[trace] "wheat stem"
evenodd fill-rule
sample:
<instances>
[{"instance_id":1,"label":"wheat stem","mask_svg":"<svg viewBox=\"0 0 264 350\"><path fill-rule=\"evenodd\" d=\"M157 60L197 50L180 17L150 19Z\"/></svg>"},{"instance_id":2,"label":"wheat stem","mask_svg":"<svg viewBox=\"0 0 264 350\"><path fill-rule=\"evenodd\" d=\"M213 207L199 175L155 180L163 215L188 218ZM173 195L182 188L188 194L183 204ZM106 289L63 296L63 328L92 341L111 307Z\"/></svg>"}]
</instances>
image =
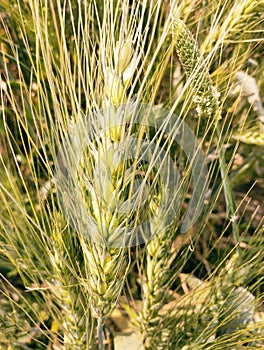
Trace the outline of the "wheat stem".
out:
<instances>
[{"instance_id":1,"label":"wheat stem","mask_svg":"<svg viewBox=\"0 0 264 350\"><path fill-rule=\"evenodd\" d=\"M103 335L104 319L105 318L101 317L98 320L97 329L98 345L98 350L103 350L104 335Z\"/></svg>"}]
</instances>

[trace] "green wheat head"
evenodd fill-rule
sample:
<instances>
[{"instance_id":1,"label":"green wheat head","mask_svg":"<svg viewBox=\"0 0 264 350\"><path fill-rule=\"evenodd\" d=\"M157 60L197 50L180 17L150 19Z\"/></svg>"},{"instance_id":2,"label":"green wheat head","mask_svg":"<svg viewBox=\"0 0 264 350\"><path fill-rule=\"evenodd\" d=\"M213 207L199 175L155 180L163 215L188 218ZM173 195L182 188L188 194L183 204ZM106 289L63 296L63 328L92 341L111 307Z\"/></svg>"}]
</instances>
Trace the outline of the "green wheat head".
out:
<instances>
[{"instance_id":1,"label":"green wheat head","mask_svg":"<svg viewBox=\"0 0 264 350\"><path fill-rule=\"evenodd\" d=\"M191 81L190 85L193 89L194 95L194 101L197 105L197 110L198 114L207 117L213 116L220 120L219 109L219 94L213 85L208 70L208 65L199 53L198 45L193 36L182 20L175 18L173 22L172 36L175 43L176 50L179 58L187 76Z\"/></svg>"}]
</instances>

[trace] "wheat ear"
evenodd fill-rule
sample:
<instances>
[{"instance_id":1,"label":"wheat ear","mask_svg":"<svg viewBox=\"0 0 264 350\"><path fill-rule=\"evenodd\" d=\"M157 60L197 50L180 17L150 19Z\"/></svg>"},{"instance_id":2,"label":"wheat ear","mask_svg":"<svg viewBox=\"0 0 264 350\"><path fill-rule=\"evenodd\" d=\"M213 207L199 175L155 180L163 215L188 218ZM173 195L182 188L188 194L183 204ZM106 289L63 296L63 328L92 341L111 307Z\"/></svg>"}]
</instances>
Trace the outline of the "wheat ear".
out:
<instances>
[{"instance_id":1,"label":"wheat ear","mask_svg":"<svg viewBox=\"0 0 264 350\"><path fill-rule=\"evenodd\" d=\"M115 65L112 69L106 65L103 67L104 77L104 100L103 105L110 113L111 125L109 125L109 114L103 112L102 117L101 124L98 129L101 135L96 135L97 139L97 144L92 150L95 161L100 164L97 176L90 190L93 218L98 234L98 241L88 241L84 238L81 239L87 268L89 277L89 290L91 302L91 308L93 316L98 320L97 330L99 349L103 349L103 332L104 320L111 312L115 306L122 290L129 266L129 252L127 248L116 248L113 243L119 234L121 229L126 230L126 216L117 212L114 193L122 193L122 182L123 166L119 173L119 177L113 174L116 166L118 162L114 154L109 148L113 147L121 140L125 140L125 126L122 120L118 119L115 112L119 105L125 101L125 94L126 90L129 85L129 81L133 72L133 63L131 67L132 49L132 44L130 39L116 43L118 52L115 58Z\"/></svg>"},{"instance_id":2,"label":"wheat ear","mask_svg":"<svg viewBox=\"0 0 264 350\"><path fill-rule=\"evenodd\" d=\"M150 220L150 227L152 239L148 244L146 248L146 264L144 277L142 286L143 300L143 309L139 319L141 326L141 330L144 341L144 347L147 349L155 349L159 350L164 349L168 339L169 334L166 329L161 326L163 322L159 312L167 301L167 291L172 279L174 275L174 268L171 267L176 255L176 250L171 249L172 243L175 237L175 228L173 224L176 221L171 222L169 213L161 201L158 203L151 202L152 217Z\"/></svg>"},{"instance_id":3,"label":"wheat ear","mask_svg":"<svg viewBox=\"0 0 264 350\"><path fill-rule=\"evenodd\" d=\"M69 232L62 227L62 217L57 213L54 220L54 226L52 232L52 249L50 252L50 259L53 270L53 277L49 284L50 289L59 300L61 300L61 306L63 314L63 318L59 321L59 325L63 332L64 341L63 342L65 350L83 350L86 344L90 350L93 348L93 340L92 336L94 329L93 321L92 323L90 309L86 307L87 303L88 297L84 295L78 280L74 271L73 263L70 258L70 256L77 253L71 243L71 236L66 234ZM87 329L87 324L89 324L89 329Z\"/></svg>"},{"instance_id":4,"label":"wheat ear","mask_svg":"<svg viewBox=\"0 0 264 350\"><path fill-rule=\"evenodd\" d=\"M194 95L194 101L197 105L197 114L207 116L213 115L215 118L220 119L219 106L219 94L213 85L203 58L201 57L197 43L191 33L183 22L179 18L175 18L173 22L172 34L178 56L185 71L188 78L190 78L190 85L192 86Z\"/></svg>"},{"instance_id":5,"label":"wheat ear","mask_svg":"<svg viewBox=\"0 0 264 350\"><path fill-rule=\"evenodd\" d=\"M176 17L173 23L173 27L172 31L175 42L176 49L180 60L185 70L187 77L191 79L190 83L194 91L194 99L198 106L197 110L199 115L211 116L216 126L216 133L218 140L217 146L219 154L219 161L224 193L227 205L227 216L231 219L234 239L237 245L236 249L238 254L240 253L239 240L240 242L238 226L236 220L234 220L237 211L234 196L228 175L228 170L226 165L223 145L224 141L220 130L219 121L221 118L221 109L219 105L219 95L211 80L208 70L204 64L206 62L199 53L198 45L197 44L191 33L186 26L180 19Z\"/></svg>"}]
</instances>

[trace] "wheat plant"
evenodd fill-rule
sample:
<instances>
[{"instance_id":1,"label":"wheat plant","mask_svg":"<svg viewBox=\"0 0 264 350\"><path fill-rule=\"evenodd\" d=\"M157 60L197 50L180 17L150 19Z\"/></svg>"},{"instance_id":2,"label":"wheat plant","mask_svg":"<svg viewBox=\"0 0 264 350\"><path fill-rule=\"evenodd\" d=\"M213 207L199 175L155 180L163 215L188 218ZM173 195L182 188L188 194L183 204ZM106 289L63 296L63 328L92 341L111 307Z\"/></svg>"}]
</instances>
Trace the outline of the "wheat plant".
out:
<instances>
[{"instance_id":1,"label":"wheat plant","mask_svg":"<svg viewBox=\"0 0 264 350\"><path fill-rule=\"evenodd\" d=\"M0 346L4 349L121 349L118 339L122 330L129 350L130 332L134 333L144 349L261 349L264 343L263 290L263 194L258 194L263 188L263 59L263 1L251 0L190 1L134 0L93 1L49 0L2 0L0 4L0 181ZM122 326L129 322L128 332Z\"/></svg>"}]
</instances>

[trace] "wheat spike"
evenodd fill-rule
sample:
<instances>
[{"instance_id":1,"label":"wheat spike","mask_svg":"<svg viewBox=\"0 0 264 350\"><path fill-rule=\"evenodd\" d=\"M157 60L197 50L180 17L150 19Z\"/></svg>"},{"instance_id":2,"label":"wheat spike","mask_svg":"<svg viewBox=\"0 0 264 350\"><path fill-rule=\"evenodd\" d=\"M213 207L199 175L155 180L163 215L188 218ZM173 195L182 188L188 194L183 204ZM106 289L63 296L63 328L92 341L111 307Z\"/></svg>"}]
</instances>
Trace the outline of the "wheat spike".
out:
<instances>
[{"instance_id":1,"label":"wheat spike","mask_svg":"<svg viewBox=\"0 0 264 350\"><path fill-rule=\"evenodd\" d=\"M92 315L98 320L97 332L98 334L99 350L103 347L102 332L105 318L111 313L117 303L130 265L128 248L116 248L114 243L123 228L126 233L126 215L120 214L116 208L117 204L115 198L119 198L119 194L122 193L122 177L124 174L124 167L121 159L117 159L113 149L118 146L118 142L124 141L126 137L125 130L125 126L122 120L116 119L118 117L115 112L119 105L125 102L125 94L135 67L131 61L133 54L131 41L129 38L121 42L117 42L114 52L115 64L114 68L105 65L103 70L104 72L104 100L103 104L107 110L111 109L110 116L111 119L109 127L109 114L103 111L101 124L98 130L101 134L97 136L97 145L92 150L95 162L99 164L97 174L93 180L93 185L90 189L91 202L94 224L97 231L97 240L87 240L82 236L81 241L85 257L85 260L89 276L88 287L90 295ZM121 161L121 172L115 168ZM117 170L118 175L114 172Z\"/></svg>"},{"instance_id":2,"label":"wheat spike","mask_svg":"<svg viewBox=\"0 0 264 350\"><path fill-rule=\"evenodd\" d=\"M198 46L193 36L184 23L178 18L174 18L173 25L172 34L178 56L185 71L188 78L192 78L190 84L194 92L194 101L197 105L197 111L199 115L211 116L212 115L220 120L220 116L218 112L219 101L218 99L219 95L213 85L208 71L206 66L202 65L203 61L199 51Z\"/></svg>"}]
</instances>

